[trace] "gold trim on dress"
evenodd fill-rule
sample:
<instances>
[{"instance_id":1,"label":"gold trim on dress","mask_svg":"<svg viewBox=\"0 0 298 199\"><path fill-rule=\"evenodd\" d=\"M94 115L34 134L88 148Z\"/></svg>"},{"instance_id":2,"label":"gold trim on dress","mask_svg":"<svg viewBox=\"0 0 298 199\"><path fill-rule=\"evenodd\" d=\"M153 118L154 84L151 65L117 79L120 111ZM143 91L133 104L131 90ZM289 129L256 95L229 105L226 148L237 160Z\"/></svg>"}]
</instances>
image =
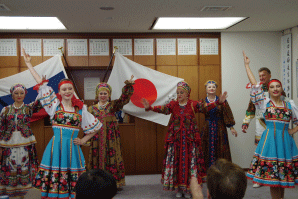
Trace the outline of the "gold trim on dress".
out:
<instances>
[{"instance_id":1,"label":"gold trim on dress","mask_svg":"<svg viewBox=\"0 0 298 199\"><path fill-rule=\"evenodd\" d=\"M81 156L80 151L79 145L77 145L78 149L79 157L81 169L83 167L82 164Z\"/></svg>"},{"instance_id":2,"label":"gold trim on dress","mask_svg":"<svg viewBox=\"0 0 298 199\"><path fill-rule=\"evenodd\" d=\"M269 129L268 128L266 135L263 146L261 153L261 155L262 155L264 147L266 143L268 134L269 133Z\"/></svg>"},{"instance_id":3,"label":"gold trim on dress","mask_svg":"<svg viewBox=\"0 0 298 199\"><path fill-rule=\"evenodd\" d=\"M282 136L284 142L284 134L286 126L286 124L284 124L284 125Z\"/></svg>"},{"instance_id":4,"label":"gold trim on dress","mask_svg":"<svg viewBox=\"0 0 298 199\"><path fill-rule=\"evenodd\" d=\"M71 136L70 145L70 167L71 169L72 157L72 146L73 145L72 141L73 143L72 139L73 141L74 129Z\"/></svg>"},{"instance_id":5,"label":"gold trim on dress","mask_svg":"<svg viewBox=\"0 0 298 199\"><path fill-rule=\"evenodd\" d=\"M50 166L52 167L53 153L54 144L55 136L53 136L52 144L51 151L51 159Z\"/></svg>"}]
</instances>

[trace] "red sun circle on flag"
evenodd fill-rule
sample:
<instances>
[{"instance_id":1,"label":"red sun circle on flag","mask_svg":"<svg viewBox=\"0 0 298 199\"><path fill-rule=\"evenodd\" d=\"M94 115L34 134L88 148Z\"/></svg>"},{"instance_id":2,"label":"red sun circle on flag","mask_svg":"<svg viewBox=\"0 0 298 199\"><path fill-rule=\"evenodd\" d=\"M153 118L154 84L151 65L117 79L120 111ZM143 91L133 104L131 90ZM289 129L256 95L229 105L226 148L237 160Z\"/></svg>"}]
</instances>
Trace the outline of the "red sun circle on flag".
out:
<instances>
[{"instance_id":1,"label":"red sun circle on flag","mask_svg":"<svg viewBox=\"0 0 298 199\"><path fill-rule=\"evenodd\" d=\"M131 97L131 102L136 106L141 108L145 108L144 107L141 100L144 98L148 100L149 104L151 105L156 101L157 97L157 91L155 85L150 81L146 79L141 78L135 80L135 84L133 85L134 89L134 92L132 96Z\"/></svg>"}]
</instances>

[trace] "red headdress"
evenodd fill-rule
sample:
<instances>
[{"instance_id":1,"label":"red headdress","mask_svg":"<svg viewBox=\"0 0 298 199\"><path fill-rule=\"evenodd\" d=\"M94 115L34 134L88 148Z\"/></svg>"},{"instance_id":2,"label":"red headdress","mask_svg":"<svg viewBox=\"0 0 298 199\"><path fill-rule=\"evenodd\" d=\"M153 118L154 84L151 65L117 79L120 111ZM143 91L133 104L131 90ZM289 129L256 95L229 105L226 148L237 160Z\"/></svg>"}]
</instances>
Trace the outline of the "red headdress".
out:
<instances>
[{"instance_id":1,"label":"red headdress","mask_svg":"<svg viewBox=\"0 0 298 199\"><path fill-rule=\"evenodd\" d=\"M77 106L80 109L82 109L84 104L83 102L75 97L75 95L73 95L72 100L71 98L72 104L73 107ZM64 80L62 81L58 84L58 90L60 90L60 87L64 84L72 84L74 88L74 85L72 81L68 80ZM62 101L62 97L58 92L56 95L60 102Z\"/></svg>"},{"instance_id":2,"label":"red headdress","mask_svg":"<svg viewBox=\"0 0 298 199\"><path fill-rule=\"evenodd\" d=\"M282 88L282 83L277 79L273 79L271 80L270 80L267 86L268 86L268 90L270 85L270 84L274 82L278 82L281 86Z\"/></svg>"}]
</instances>

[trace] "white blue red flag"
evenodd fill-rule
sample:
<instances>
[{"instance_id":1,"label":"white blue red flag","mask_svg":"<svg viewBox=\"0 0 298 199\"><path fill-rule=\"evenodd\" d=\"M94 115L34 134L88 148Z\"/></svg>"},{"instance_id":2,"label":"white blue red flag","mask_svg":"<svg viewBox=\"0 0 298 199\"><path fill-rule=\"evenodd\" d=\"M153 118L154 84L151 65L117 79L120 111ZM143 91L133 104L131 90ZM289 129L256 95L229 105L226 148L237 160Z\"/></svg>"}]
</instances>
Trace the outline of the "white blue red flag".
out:
<instances>
[{"instance_id":1,"label":"white blue red flag","mask_svg":"<svg viewBox=\"0 0 298 199\"><path fill-rule=\"evenodd\" d=\"M37 96L37 91L33 90L33 88L36 84L36 82L29 70L27 70L5 78L0 79L0 111L4 107L13 103L13 99L11 98L10 89L13 84L17 83L21 83L25 85L28 91L28 93L24 99L24 103L27 104L35 100ZM46 76L46 79L49 79L49 85L53 88L55 92L58 92L58 84L60 80L67 77L60 55L56 55L42 63L34 67L34 68L40 76Z\"/></svg>"},{"instance_id":2,"label":"white blue red flag","mask_svg":"<svg viewBox=\"0 0 298 199\"><path fill-rule=\"evenodd\" d=\"M137 117L157 123L162 125L167 126L171 115L166 115L153 112L152 111L146 112L141 102L141 99L144 98L148 100L150 105L154 106L157 105L165 105L172 97L176 92L178 82L183 81L183 79L168 75L149 68L141 65L128 59L117 52L115 55L116 56L114 64L113 69L109 78L108 83L112 88L112 100L117 99L120 97L125 80L129 80L131 77L131 75L134 75L135 84L134 85L134 93L131 98L131 100L128 104L124 106L123 110L124 112Z\"/></svg>"}]
</instances>

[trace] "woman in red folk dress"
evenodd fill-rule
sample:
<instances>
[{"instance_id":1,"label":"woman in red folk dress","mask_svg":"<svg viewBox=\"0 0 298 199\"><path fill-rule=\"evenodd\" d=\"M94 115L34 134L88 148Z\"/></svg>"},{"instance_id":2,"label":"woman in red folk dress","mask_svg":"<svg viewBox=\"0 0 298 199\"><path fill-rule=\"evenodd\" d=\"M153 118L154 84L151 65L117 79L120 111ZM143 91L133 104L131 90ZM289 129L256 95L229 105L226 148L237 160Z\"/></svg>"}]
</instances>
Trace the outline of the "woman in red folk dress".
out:
<instances>
[{"instance_id":1,"label":"woman in red folk dress","mask_svg":"<svg viewBox=\"0 0 298 199\"><path fill-rule=\"evenodd\" d=\"M206 112L216 107L219 103L223 103L227 96L226 92L215 102L207 104L202 101L194 101L189 99L191 89L186 82L179 82L177 85L177 101L172 101L165 105L151 107L146 99L143 99L143 104L147 112L150 110L152 111L165 114L172 114L167 133L165 142L165 156L163 164L162 180L161 180L165 190L169 190L176 191L176 197L182 197L183 192L185 198L191 198L190 191L190 181L191 177L196 178L199 184L205 181L206 171L204 164L204 160L201 147L201 141L198 127L195 115L195 113L202 112Z\"/></svg>"}]
</instances>

